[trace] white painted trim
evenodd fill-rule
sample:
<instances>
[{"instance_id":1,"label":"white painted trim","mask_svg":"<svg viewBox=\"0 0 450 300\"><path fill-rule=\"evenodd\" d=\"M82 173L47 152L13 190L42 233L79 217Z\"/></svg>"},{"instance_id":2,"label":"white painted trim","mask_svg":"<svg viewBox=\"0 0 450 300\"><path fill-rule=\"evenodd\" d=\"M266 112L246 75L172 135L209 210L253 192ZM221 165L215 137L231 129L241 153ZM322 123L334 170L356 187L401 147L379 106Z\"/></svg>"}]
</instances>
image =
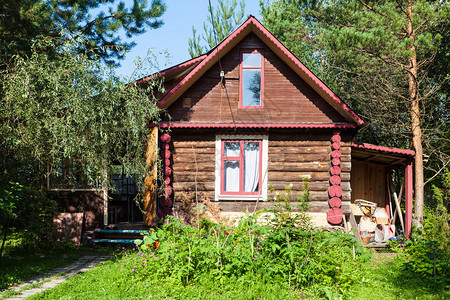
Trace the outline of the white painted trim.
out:
<instances>
[{"instance_id":1,"label":"white painted trim","mask_svg":"<svg viewBox=\"0 0 450 300\"><path fill-rule=\"evenodd\" d=\"M226 200L232 200L239 201L252 200L257 201L259 196L259 200L266 201L268 192L268 135L216 135L215 160L215 201ZM235 195L220 195L221 187L221 178L222 174L221 169L221 154L222 150L221 148L223 139L237 140L242 139L249 139L262 140L262 184L261 195L241 195L243 196Z\"/></svg>"}]
</instances>

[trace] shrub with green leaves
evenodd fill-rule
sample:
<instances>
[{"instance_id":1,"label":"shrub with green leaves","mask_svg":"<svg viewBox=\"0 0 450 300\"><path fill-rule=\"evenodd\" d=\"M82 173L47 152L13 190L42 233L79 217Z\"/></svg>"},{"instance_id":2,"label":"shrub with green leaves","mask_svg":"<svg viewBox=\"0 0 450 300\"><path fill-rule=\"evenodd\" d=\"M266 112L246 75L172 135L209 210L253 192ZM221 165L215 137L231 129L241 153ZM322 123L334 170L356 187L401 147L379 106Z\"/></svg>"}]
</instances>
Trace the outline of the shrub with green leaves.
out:
<instances>
[{"instance_id":1,"label":"shrub with green leaves","mask_svg":"<svg viewBox=\"0 0 450 300\"><path fill-rule=\"evenodd\" d=\"M284 282L292 289L318 285L334 286L339 292L345 292L359 277L357 266L364 258L363 249L356 245L355 238L342 232L324 232L305 229L294 225L284 226L275 226L258 222L256 216L249 216L242 219L236 227L226 227L222 225L209 223L199 228L184 223L179 219L170 217L168 223L158 230L149 232L124 262L121 271L130 272L133 276L157 280L169 280L181 285L195 284L213 278L218 288L231 282L250 283L256 280L271 284ZM356 246L357 260L352 259L352 246Z\"/></svg>"},{"instance_id":2,"label":"shrub with green leaves","mask_svg":"<svg viewBox=\"0 0 450 300\"><path fill-rule=\"evenodd\" d=\"M414 272L423 276L434 275L437 279L441 279L448 285L450 285L450 218L445 204L448 204L450 192L450 172L447 168L442 175L442 189L433 185L433 197L437 204L434 209L425 209L424 218L424 224L423 228L419 228L411 235L412 239L406 243L408 246L406 250L409 260L405 267Z\"/></svg>"},{"instance_id":3,"label":"shrub with green leaves","mask_svg":"<svg viewBox=\"0 0 450 300\"><path fill-rule=\"evenodd\" d=\"M4 251L8 253L17 249L21 251L34 249L42 247L42 241L48 242L51 238L54 212L56 211L56 202L48 197L46 193L34 187L25 186L18 183L10 182L8 186L3 186L0 191L0 229L3 240L5 231L9 234Z\"/></svg>"}]
</instances>

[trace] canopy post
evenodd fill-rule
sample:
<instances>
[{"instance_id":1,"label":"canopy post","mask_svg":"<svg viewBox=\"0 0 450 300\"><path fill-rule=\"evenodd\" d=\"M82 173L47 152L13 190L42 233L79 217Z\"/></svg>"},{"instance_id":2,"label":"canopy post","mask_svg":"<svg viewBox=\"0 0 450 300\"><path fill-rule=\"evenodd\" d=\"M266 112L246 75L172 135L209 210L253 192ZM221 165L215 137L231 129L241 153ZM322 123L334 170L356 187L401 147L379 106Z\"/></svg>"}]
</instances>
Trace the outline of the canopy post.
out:
<instances>
[{"instance_id":1,"label":"canopy post","mask_svg":"<svg viewBox=\"0 0 450 300\"><path fill-rule=\"evenodd\" d=\"M405 172L405 235L408 240L410 237L412 226L412 221L413 199L413 175L412 162L413 161L409 160L406 165Z\"/></svg>"}]
</instances>

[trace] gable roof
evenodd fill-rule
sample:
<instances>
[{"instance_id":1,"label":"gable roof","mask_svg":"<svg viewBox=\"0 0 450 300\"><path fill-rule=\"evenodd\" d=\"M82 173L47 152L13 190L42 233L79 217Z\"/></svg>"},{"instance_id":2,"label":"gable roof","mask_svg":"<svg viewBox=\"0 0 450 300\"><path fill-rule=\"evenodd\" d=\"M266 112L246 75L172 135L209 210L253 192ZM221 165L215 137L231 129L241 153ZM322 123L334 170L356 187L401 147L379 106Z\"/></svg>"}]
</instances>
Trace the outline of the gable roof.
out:
<instances>
[{"instance_id":1,"label":"gable roof","mask_svg":"<svg viewBox=\"0 0 450 300\"><path fill-rule=\"evenodd\" d=\"M245 37L252 32L259 38L279 57L325 100L344 117L351 122L361 125L365 122L315 75L279 41L254 17L250 16L241 26L210 51L203 55L168 69L162 72L168 73L185 68L187 66L196 66L191 68L184 78L180 81L158 102L158 106L163 109L167 108L202 76L205 72L215 64Z\"/></svg>"}]
</instances>

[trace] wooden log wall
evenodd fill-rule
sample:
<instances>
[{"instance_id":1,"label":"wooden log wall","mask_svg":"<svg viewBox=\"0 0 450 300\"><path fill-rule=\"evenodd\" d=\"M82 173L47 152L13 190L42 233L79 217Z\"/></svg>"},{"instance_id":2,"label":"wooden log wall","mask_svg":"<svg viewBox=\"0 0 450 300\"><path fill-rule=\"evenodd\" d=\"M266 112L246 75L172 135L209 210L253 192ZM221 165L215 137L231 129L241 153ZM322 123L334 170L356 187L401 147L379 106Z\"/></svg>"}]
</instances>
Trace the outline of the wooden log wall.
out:
<instances>
[{"instance_id":1,"label":"wooden log wall","mask_svg":"<svg viewBox=\"0 0 450 300\"><path fill-rule=\"evenodd\" d=\"M330 208L328 204L329 198L329 190L332 185L330 182L330 170L332 166L332 151L333 151L331 138L333 133L330 131L318 131L314 132L300 132L285 134L287 133L276 132L269 134L269 169L268 175L269 182L272 186L273 192L268 194L268 198L273 198L277 192L283 193L286 185L293 183L291 198L295 199L297 195L300 195L303 188L302 176L309 176L310 178L308 186L313 207L320 207L324 209L313 209L316 211L325 212ZM340 184L342 191L342 201L347 203L342 207L345 213L349 213L350 191L351 152L350 145L349 136L345 135L346 141L341 141Z\"/></svg>"},{"instance_id":2,"label":"wooden log wall","mask_svg":"<svg viewBox=\"0 0 450 300\"><path fill-rule=\"evenodd\" d=\"M269 132L268 145L268 181L274 192L268 194L268 199L273 199L276 192L283 193L286 185L293 184L291 196L293 201L300 194L303 187L302 176L309 175L310 179L309 184L312 212L326 212L330 207L328 203L332 162L332 145L331 138L333 133L329 131L312 132L300 131L288 133L274 130ZM173 160L172 168L173 172L173 189L175 202L182 197L194 195L195 191L213 202L215 194L215 132L179 130L172 133L173 148L172 152ZM350 187L351 153L349 138L341 141L340 184L342 191L342 203L341 208L344 213L350 213ZM224 211L245 211L248 205L254 205L253 201L228 203L222 200L219 204Z\"/></svg>"},{"instance_id":3,"label":"wooden log wall","mask_svg":"<svg viewBox=\"0 0 450 300\"><path fill-rule=\"evenodd\" d=\"M212 201L214 200L215 176L215 133L199 133L187 131L178 131L173 134L173 163L172 167L173 171L173 188L175 201L183 196L193 195L196 190L198 194L201 194L207 197Z\"/></svg>"},{"instance_id":4,"label":"wooden log wall","mask_svg":"<svg viewBox=\"0 0 450 300\"><path fill-rule=\"evenodd\" d=\"M351 200L352 204L356 199L362 199L376 203L380 207L386 207L386 175L389 169L384 165L356 160L352 160L352 176L351 181L352 191Z\"/></svg>"}]
</instances>

